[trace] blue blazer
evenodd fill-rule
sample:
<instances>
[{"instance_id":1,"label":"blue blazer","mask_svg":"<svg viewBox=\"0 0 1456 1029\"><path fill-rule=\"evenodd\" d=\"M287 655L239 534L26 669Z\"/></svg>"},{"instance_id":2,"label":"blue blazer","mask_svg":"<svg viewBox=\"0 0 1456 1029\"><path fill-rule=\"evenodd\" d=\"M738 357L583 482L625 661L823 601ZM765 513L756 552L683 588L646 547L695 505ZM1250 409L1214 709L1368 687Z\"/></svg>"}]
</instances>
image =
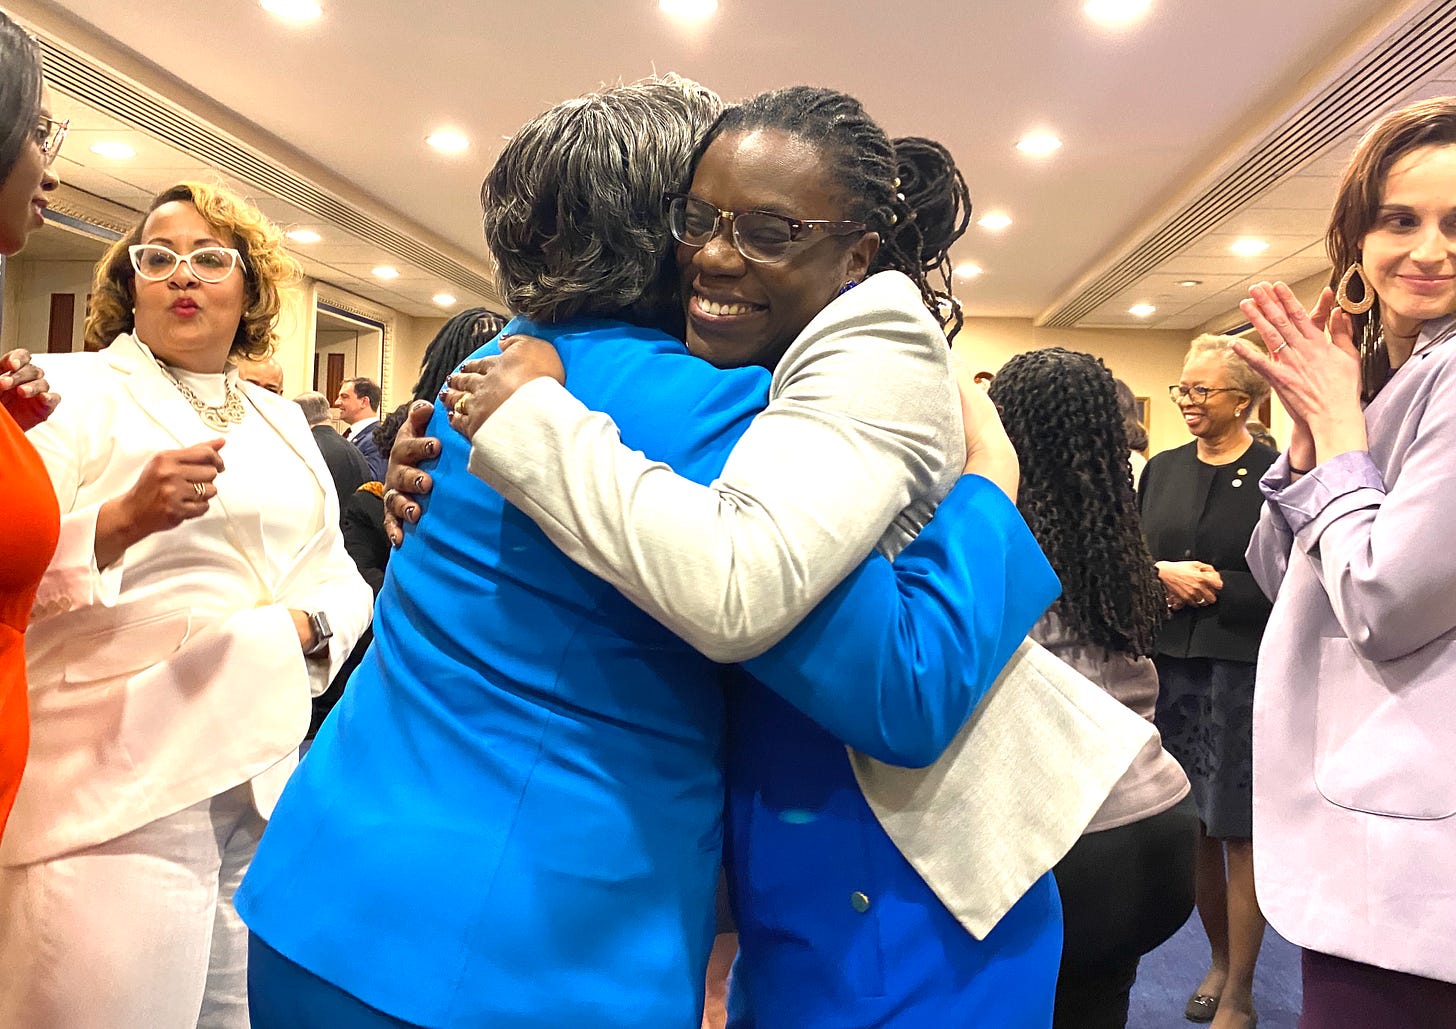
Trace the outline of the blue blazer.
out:
<instances>
[{"instance_id":1,"label":"blue blazer","mask_svg":"<svg viewBox=\"0 0 1456 1029\"><path fill-rule=\"evenodd\" d=\"M358 434L351 435L347 442L353 445L364 457L369 467L373 480L383 482L388 463L388 455L381 453L377 443L374 438L374 430L375 426L371 424L368 430Z\"/></svg>"},{"instance_id":2,"label":"blue blazer","mask_svg":"<svg viewBox=\"0 0 1456 1029\"><path fill-rule=\"evenodd\" d=\"M375 619L375 643L279 803L236 903L252 931L283 956L385 1013L425 1026L551 1027L580 1023L657 1029L698 1024L722 828L723 672L553 548L533 523L466 471L469 448L438 408L429 431L443 442L427 513L391 562ZM550 338L558 347L574 394L615 418L624 440L699 482L712 481L747 423L766 404L769 373L759 368L720 370L688 355L676 339L615 323L585 320L546 327L515 320L505 330ZM907 585L886 560L871 556L785 644L783 688L825 694L875 666L902 680L897 696L860 710L850 735L869 740L891 708L935 710L927 725L958 728L978 697L974 688L938 688L967 599L925 575ZM899 609L918 595L954 613L942 618L910 619Z\"/></svg>"},{"instance_id":3,"label":"blue blazer","mask_svg":"<svg viewBox=\"0 0 1456 1029\"><path fill-rule=\"evenodd\" d=\"M931 1026L1043 1029L1050 1026L1062 943L1061 907L1052 874L1044 875L981 941L961 926L891 842L865 800L848 759L845 742L889 764L927 765L942 753L1036 620L1060 591L1059 583L1014 505L989 481L968 475L959 481L925 529L895 560L897 591L837 590L779 646L745 665L728 690L728 791L726 865L740 943L729 1006L731 1029L921 1029ZM869 625L889 626L874 647L861 640Z\"/></svg>"}]
</instances>

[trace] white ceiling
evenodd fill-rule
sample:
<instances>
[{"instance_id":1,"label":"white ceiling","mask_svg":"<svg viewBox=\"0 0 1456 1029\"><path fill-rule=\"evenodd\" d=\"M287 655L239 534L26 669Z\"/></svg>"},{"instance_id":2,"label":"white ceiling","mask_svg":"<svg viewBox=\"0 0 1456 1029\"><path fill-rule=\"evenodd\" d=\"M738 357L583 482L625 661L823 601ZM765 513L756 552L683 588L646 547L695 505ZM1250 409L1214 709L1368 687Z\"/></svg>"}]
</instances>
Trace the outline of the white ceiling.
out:
<instances>
[{"instance_id":1,"label":"white ceiling","mask_svg":"<svg viewBox=\"0 0 1456 1029\"><path fill-rule=\"evenodd\" d=\"M1154 0L1146 18L1127 30L1103 30L1083 16L1080 0L961 1L729 0L703 25L687 26L660 13L654 0L539 0L521 5L473 1L323 0L324 18L299 28L275 19L250 0L197 4L24 0L8 8L62 45L85 51L199 114L310 181L321 183L455 260L483 270L478 188L503 139L545 106L603 84L670 69L698 79L731 99L798 81L834 86L856 94L892 135L924 134L945 141L962 165L979 213L1005 210L1015 223L997 235L973 225L955 258L983 265L986 275L956 284L970 315L1038 318L1056 308L1175 213L1193 188L1221 171L1404 23L1450 4L1380 0ZM1076 324L1190 329L1232 310L1250 279L1270 273L1297 280L1325 268L1319 242L1338 167L1367 118L1288 178L1078 319ZM311 248L311 274L410 313L441 313L427 302L440 278L392 257L406 275L387 287L368 275L389 254L334 232L300 209L264 198L264 210L288 224L314 224L328 243ZM133 207L179 172L176 153L154 142L123 170L88 153L93 135L122 130L79 111L60 166L68 182ZM1066 145L1048 159L1027 158L1012 147L1021 134L1040 127L1055 130ZM473 146L449 158L424 147L423 136L444 125L466 132ZM1244 233L1272 244L1260 258L1237 258L1227 245ZM1433 73L1407 92L1444 93L1456 85ZM1143 300L1159 307L1153 319L1135 320L1125 309ZM450 286L464 304L482 299Z\"/></svg>"}]
</instances>

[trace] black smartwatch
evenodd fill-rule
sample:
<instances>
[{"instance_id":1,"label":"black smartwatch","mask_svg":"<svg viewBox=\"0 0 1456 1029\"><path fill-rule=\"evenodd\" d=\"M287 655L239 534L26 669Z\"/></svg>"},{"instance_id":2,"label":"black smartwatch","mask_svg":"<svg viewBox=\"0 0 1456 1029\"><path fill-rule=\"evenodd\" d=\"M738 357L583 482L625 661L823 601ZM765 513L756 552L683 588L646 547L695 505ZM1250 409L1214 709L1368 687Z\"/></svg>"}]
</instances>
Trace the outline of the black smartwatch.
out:
<instances>
[{"instance_id":1,"label":"black smartwatch","mask_svg":"<svg viewBox=\"0 0 1456 1029\"><path fill-rule=\"evenodd\" d=\"M314 641L310 647L303 652L305 657L316 657L327 653L329 642L333 634L326 616L323 612L308 613L308 621Z\"/></svg>"}]
</instances>

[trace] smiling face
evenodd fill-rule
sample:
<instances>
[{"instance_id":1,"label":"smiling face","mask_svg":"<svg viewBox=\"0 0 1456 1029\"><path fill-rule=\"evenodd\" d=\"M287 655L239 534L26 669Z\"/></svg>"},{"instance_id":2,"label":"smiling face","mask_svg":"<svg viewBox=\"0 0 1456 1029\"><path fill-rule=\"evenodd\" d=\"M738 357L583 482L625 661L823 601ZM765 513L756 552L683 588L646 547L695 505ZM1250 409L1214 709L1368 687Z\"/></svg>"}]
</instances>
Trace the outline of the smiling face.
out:
<instances>
[{"instance_id":1,"label":"smiling face","mask_svg":"<svg viewBox=\"0 0 1456 1029\"><path fill-rule=\"evenodd\" d=\"M339 409L341 421L351 425L365 418L372 417L373 413L367 402L358 396L353 381L345 381L335 401L335 406Z\"/></svg>"},{"instance_id":2,"label":"smiling face","mask_svg":"<svg viewBox=\"0 0 1456 1029\"><path fill-rule=\"evenodd\" d=\"M223 372L240 324L245 304L246 290L241 262L219 283L204 282L195 276L187 263L180 261L170 276L157 282L134 276L135 333L161 361L195 372ZM173 200L156 208L145 220L139 242L162 245L184 256L201 247L237 247L237 242L209 225L191 203Z\"/></svg>"},{"instance_id":3,"label":"smiling face","mask_svg":"<svg viewBox=\"0 0 1456 1029\"><path fill-rule=\"evenodd\" d=\"M1382 324L1395 335L1412 336L1424 321L1456 312L1456 146L1445 145L1417 148L1395 162L1387 175L1380 206L1372 225L1361 243L1362 266L1368 281L1380 298Z\"/></svg>"},{"instance_id":4,"label":"smiling face","mask_svg":"<svg viewBox=\"0 0 1456 1029\"><path fill-rule=\"evenodd\" d=\"M38 139L32 136L22 146L15 162L0 187L0 255L13 255L22 248L29 234L44 225L43 213L48 203L45 194L58 188L59 178L47 167ZM40 114L49 116L49 95L43 91Z\"/></svg>"},{"instance_id":5,"label":"smiling face","mask_svg":"<svg viewBox=\"0 0 1456 1029\"><path fill-rule=\"evenodd\" d=\"M1203 439L1219 439L1233 430L1241 423L1251 401L1247 394L1236 389L1237 383L1222 358L1216 353L1204 353L1187 360L1179 383L1186 387L1201 385L1213 389L1229 390L1213 393L1201 404L1188 395L1177 402L1190 434Z\"/></svg>"},{"instance_id":6,"label":"smiling face","mask_svg":"<svg viewBox=\"0 0 1456 1029\"><path fill-rule=\"evenodd\" d=\"M845 282L862 280L879 242L874 233L835 237L817 236L776 264L748 262L733 246L730 223L724 218L716 235L700 249L678 244L677 257L687 321L686 344L692 353L722 368L757 364L772 369L804 327L833 299ZM832 180L829 162L815 147L796 136L776 129L725 133L710 145L698 163L689 191L695 196L724 211L766 211L801 220L851 220L840 192Z\"/></svg>"}]
</instances>

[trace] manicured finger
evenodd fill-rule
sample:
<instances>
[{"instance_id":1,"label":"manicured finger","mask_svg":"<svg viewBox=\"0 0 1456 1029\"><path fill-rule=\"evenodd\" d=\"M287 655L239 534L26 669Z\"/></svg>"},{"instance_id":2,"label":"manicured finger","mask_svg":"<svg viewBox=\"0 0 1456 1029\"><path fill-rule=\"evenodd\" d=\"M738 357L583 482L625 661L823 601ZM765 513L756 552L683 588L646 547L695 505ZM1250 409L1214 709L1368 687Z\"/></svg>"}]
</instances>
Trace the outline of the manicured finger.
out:
<instances>
[{"instance_id":1,"label":"manicured finger","mask_svg":"<svg viewBox=\"0 0 1456 1029\"><path fill-rule=\"evenodd\" d=\"M474 393L484 388L488 380L487 376L483 374L458 372L450 376L448 384L450 389L459 392Z\"/></svg>"}]
</instances>

